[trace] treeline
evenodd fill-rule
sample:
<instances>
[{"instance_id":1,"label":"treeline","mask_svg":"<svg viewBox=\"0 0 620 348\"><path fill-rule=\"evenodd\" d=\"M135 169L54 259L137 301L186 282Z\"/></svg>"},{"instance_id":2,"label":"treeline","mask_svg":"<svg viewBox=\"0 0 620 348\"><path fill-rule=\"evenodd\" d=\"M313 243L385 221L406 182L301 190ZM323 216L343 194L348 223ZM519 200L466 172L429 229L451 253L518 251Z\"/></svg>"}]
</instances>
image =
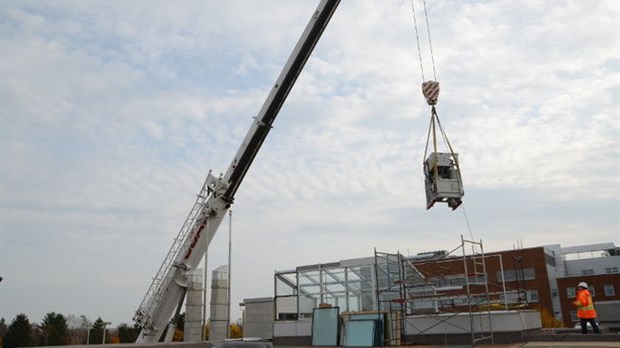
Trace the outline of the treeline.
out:
<instances>
[{"instance_id":1,"label":"treeline","mask_svg":"<svg viewBox=\"0 0 620 348\"><path fill-rule=\"evenodd\" d=\"M0 348L43 346L78 345L89 344L99 344L134 343L141 330L137 325L131 326L123 323L114 328L108 328L101 317L92 322L84 316L79 317L72 315L66 316L52 312L45 315L41 324L31 323L28 317L24 314L18 314L8 326L4 318L0 318ZM185 314L181 313L177 318L175 323L176 329L173 336L173 341L183 341L184 320ZM239 323L231 323L230 328L230 338L243 338L243 329ZM205 328L205 335L208 341L209 333L209 323Z\"/></svg>"},{"instance_id":2,"label":"treeline","mask_svg":"<svg viewBox=\"0 0 620 348\"><path fill-rule=\"evenodd\" d=\"M44 346L74 345L85 344L120 343L133 343L140 332L138 327L121 324L116 328L108 328L101 317L92 322L84 316L78 317L72 315L66 316L62 314L52 312L45 315L41 324L31 323L26 314L18 314L8 326L4 318L0 318L0 347L6 348L19 347Z\"/></svg>"}]
</instances>

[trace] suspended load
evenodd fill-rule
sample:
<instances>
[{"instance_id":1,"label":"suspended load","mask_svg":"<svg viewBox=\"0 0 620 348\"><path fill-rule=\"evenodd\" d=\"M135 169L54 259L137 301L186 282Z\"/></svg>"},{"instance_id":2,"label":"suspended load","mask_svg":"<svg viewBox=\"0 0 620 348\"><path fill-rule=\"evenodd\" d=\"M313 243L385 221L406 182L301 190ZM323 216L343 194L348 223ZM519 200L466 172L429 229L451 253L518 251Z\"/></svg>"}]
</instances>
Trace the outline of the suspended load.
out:
<instances>
[{"instance_id":1,"label":"suspended load","mask_svg":"<svg viewBox=\"0 0 620 348\"><path fill-rule=\"evenodd\" d=\"M448 139L439 121L435 106L437 102L439 93L439 83L435 81L427 81L422 84L422 90L428 104L431 105L431 117L424 156L423 168L425 179L425 186L427 209L430 209L437 202L446 203L453 210L457 209L462 203L462 199L464 193L460 169L458 159L458 154L453 151ZM448 148L448 152L439 152L437 149L437 127L442 137ZM428 146L432 135L433 150L427 158Z\"/></svg>"},{"instance_id":2,"label":"suspended load","mask_svg":"<svg viewBox=\"0 0 620 348\"><path fill-rule=\"evenodd\" d=\"M446 202L453 210L462 204L462 198L464 194L459 172L458 167L456 166L458 154L454 153L441 153L433 152L424 162L425 186L427 205L428 210L437 202Z\"/></svg>"}]
</instances>

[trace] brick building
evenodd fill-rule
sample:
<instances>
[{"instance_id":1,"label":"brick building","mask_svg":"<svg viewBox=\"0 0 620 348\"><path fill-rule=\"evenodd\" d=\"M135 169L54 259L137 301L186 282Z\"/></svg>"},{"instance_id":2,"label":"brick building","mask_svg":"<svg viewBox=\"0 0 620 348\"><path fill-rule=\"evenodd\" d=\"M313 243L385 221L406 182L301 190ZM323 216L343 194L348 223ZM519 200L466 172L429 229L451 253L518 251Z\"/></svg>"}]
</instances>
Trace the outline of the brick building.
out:
<instances>
[{"instance_id":1,"label":"brick building","mask_svg":"<svg viewBox=\"0 0 620 348\"><path fill-rule=\"evenodd\" d=\"M488 253L484 255L484 262L485 272L482 272L480 255L463 257L458 256L432 260L412 260L414 265L441 294L445 295L445 299L439 301L439 310L445 311L452 307L456 311L466 310L465 291L464 285L469 281L470 287L470 297L479 298L486 304L482 297L489 296L489 302L499 308L514 308L523 307L544 308L550 313L560 314L560 310L554 310L552 293L557 293L549 280L555 275L556 258L553 251L543 247L530 248ZM465 269L467 269L468 279L465 279Z\"/></svg>"},{"instance_id":2,"label":"brick building","mask_svg":"<svg viewBox=\"0 0 620 348\"><path fill-rule=\"evenodd\" d=\"M600 320L614 325L620 325L620 253L613 243L596 244L562 248L560 244L487 253L482 257L481 253L464 256L444 257L445 253L424 253L410 259L414 266L439 293L440 297L431 304L427 303L426 308L441 311L468 311L467 290L470 298L478 298L480 303L486 306L490 303L492 308L533 308L546 311L566 326L572 326L576 320L575 310L572 305L576 284L581 281L586 281L593 292ZM423 313L425 306L421 305L418 310ZM482 260L484 260L484 272L481 268ZM468 291L465 285L469 285Z\"/></svg>"},{"instance_id":3,"label":"brick building","mask_svg":"<svg viewBox=\"0 0 620 348\"><path fill-rule=\"evenodd\" d=\"M562 318L565 324L577 322L576 311L572 304L575 297L577 283L584 281L589 285L589 290L592 294L599 321L609 326L620 327L620 249L612 243L595 244L571 247L562 249L565 268L565 275L558 279L559 297L562 304Z\"/></svg>"}]
</instances>

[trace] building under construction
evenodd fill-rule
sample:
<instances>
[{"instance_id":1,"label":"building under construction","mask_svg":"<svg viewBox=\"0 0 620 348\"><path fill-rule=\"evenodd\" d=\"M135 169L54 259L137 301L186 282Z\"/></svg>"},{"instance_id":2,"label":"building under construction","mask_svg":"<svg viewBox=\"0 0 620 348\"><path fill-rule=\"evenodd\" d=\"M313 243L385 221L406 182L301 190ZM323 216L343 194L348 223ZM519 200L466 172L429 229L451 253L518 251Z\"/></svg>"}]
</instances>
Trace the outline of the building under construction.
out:
<instances>
[{"instance_id":1,"label":"building under construction","mask_svg":"<svg viewBox=\"0 0 620 348\"><path fill-rule=\"evenodd\" d=\"M374 256L330 263L301 266L289 271L275 272L275 298L248 299L243 302L245 337L272 338L275 345L323 345L368 346L417 344L469 344L519 342L525 334L539 330L543 325L543 320L570 327L575 324L574 309L568 306L566 296L577 284L575 277L579 264L597 269L587 280L595 294L599 319L609 329L620 326L620 301L614 290L620 287L619 271L612 266L620 264L620 255L613 243L608 243L579 247L582 253L589 250L598 257L575 261L566 259L572 248L562 248L558 245L485 253L481 243L462 239L455 249L423 253L413 256L375 251Z\"/></svg>"}]
</instances>

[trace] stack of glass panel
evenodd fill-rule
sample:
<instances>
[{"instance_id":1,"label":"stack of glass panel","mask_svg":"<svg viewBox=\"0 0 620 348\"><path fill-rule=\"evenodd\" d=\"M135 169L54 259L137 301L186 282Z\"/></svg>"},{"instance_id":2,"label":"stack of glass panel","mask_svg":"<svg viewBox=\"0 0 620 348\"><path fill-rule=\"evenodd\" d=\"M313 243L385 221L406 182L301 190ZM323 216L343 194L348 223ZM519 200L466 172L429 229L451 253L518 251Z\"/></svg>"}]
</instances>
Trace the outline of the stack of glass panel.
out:
<instances>
[{"instance_id":1,"label":"stack of glass panel","mask_svg":"<svg viewBox=\"0 0 620 348\"><path fill-rule=\"evenodd\" d=\"M316 308L313 310L312 327L312 346L337 346L339 338L339 307L334 307L330 308Z\"/></svg>"},{"instance_id":2,"label":"stack of glass panel","mask_svg":"<svg viewBox=\"0 0 620 348\"><path fill-rule=\"evenodd\" d=\"M350 320L346 323L345 330L344 341L343 346L348 347L365 347L382 346L383 334L382 323L382 319L360 319L356 320Z\"/></svg>"},{"instance_id":3,"label":"stack of glass panel","mask_svg":"<svg viewBox=\"0 0 620 348\"><path fill-rule=\"evenodd\" d=\"M345 325L344 333L343 346L354 347L359 347L382 346L384 321L384 314L380 313L370 314L352 314L349 315Z\"/></svg>"}]
</instances>

